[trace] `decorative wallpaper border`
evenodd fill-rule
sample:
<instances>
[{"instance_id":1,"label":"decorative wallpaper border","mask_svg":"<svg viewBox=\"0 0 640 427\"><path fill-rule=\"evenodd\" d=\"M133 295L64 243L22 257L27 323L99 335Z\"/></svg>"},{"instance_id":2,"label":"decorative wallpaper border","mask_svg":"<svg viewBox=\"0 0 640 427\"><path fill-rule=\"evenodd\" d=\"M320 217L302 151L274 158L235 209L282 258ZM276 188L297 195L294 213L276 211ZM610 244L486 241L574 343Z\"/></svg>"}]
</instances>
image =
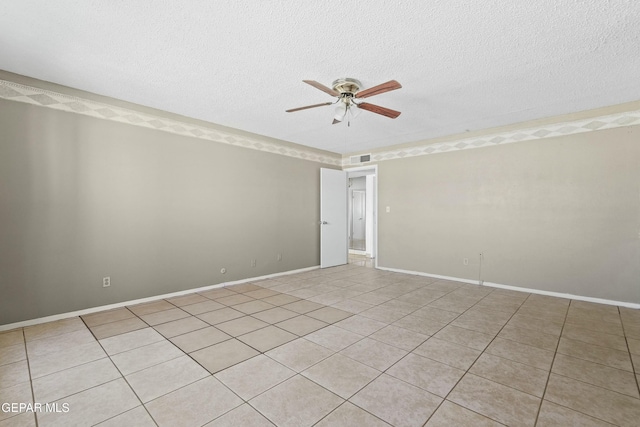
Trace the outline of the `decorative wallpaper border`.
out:
<instances>
[{"instance_id":1,"label":"decorative wallpaper border","mask_svg":"<svg viewBox=\"0 0 640 427\"><path fill-rule=\"evenodd\" d=\"M131 110L85 99L3 80L0 80L0 98L88 116L181 135L252 149L335 166L341 166L342 156L338 154L331 156L319 154L310 150L298 149L279 144L219 130Z\"/></svg>"},{"instance_id":2,"label":"decorative wallpaper border","mask_svg":"<svg viewBox=\"0 0 640 427\"><path fill-rule=\"evenodd\" d=\"M310 150L295 148L242 135L161 117L132 110L16 83L0 79L0 98L93 117L216 142L336 166L353 166L349 159L360 154L340 155L323 155ZM636 125L640 124L640 110L636 110L591 118L522 129L506 132L491 134L480 137L467 138L444 142L418 145L397 149L392 149L371 154L371 162L375 162L493 146L588 132Z\"/></svg>"},{"instance_id":3,"label":"decorative wallpaper border","mask_svg":"<svg viewBox=\"0 0 640 427\"><path fill-rule=\"evenodd\" d=\"M413 146L400 149L384 151L371 154L371 162L375 162L456 151L494 146L539 139L549 138L561 136L636 125L640 124L640 110L636 110L580 120L570 121L537 127L525 128L512 131L492 134L479 137L460 139L451 141ZM343 158L343 166L351 165L350 156Z\"/></svg>"}]
</instances>

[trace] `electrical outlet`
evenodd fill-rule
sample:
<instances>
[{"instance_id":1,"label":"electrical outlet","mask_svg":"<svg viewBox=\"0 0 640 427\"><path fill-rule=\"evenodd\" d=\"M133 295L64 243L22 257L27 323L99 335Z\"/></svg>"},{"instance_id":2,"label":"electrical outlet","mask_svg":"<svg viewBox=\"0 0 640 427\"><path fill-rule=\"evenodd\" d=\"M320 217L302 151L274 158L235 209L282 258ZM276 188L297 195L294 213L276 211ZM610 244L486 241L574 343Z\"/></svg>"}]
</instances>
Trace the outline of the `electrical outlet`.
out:
<instances>
[{"instance_id":1,"label":"electrical outlet","mask_svg":"<svg viewBox=\"0 0 640 427\"><path fill-rule=\"evenodd\" d=\"M251 267L256 267L256 259L252 259L251 262Z\"/></svg>"},{"instance_id":2,"label":"electrical outlet","mask_svg":"<svg viewBox=\"0 0 640 427\"><path fill-rule=\"evenodd\" d=\"M103 277L102 286L105 287L110 287L111 283L110 282L110 277Z\"/></svg>"},{"instance_id":3,"label":"electrical outlet","mask_svg":"<svg viewBox=\"0 0 640 427\"><path fill-rule=\"evenodd\" d=\"M469 265L469 259L467 258L463 258L463 265Z\"/></svg>"},{"instance_id":4,"label":"electrical outlet","mask_svg":"<svg viewBox=\"0 0 640 427\"><path fill-rule=\"evenodd\" d=\"M282 255L283 254L279 253L277 255L277 261L282 261Z\"/></svg>"}]
</instances>

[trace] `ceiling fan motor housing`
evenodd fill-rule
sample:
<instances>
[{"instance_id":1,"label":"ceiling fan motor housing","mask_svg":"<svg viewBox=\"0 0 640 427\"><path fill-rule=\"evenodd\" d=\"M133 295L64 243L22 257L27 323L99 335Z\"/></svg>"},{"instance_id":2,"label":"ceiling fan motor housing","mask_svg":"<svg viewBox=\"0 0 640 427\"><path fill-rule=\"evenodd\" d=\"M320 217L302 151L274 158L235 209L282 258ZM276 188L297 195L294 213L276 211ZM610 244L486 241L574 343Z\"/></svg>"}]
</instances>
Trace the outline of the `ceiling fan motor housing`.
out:
<instances>
[{"instance_id":1,"label":"ceiling fan motor housing","mask_svg":"<svg viewBox=\"0 0 640 427\"><path fill-rule=\"evenodd\" d=\"M360 81L356 79L350 78L342 78L335 80L332 84L333 89L338 92L342 95L344 95L352 97L361 89L362 85Z\"/></svg>"}]
</instances>

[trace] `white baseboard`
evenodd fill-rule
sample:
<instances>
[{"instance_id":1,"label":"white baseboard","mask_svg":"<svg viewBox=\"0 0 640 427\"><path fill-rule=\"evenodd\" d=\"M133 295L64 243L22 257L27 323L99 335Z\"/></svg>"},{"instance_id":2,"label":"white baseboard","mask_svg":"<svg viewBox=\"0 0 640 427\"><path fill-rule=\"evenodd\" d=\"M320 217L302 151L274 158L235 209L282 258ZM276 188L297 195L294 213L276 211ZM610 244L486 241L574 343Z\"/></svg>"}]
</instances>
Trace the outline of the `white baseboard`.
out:
<instances>
[{"instance_id":1,"label":"white baseboard","mask_svg":"<svg viewBox=\"0 0 640 427\"><path fill-rule=\"evenodd\" d=\"M628 302L605 299L557 292L528 288L524 288L488 282L483 282L483 285L497 288L543 295L569 299L590 302L602 304L620 306L635 309L640 309L640 304Z\"/></svg>"},{"instance_id":2,"label":"white baseboard","mask_svg":"<svg viewBox=\"0 0 640 427\"><path fill-rule=\"evenodd\" d=\"M155 301L162 299L175 297L208 290L250 282L252 282L314 270L319 268L319 266L315 266L305 268L250 278L197 288L191 289L160 295L122 302L80 310L72 312L58 314L4 325L0 325L0 332L23 327L31 326L35 325L93 313L138 304Z\"/></svg>"},{"instance_id":3,"label":"white baseboard","mask_svg":"<svg viewBox=\"0 0 640 427\"><path fill-rule=\"evenodd\" d=\"M382 267L377 267L378 269L388 271L422 276L454 281L470 284L485 286L515 291L549 296L576 300L596 303L608 305L612 305L635 309L640 309L640 304L628 302L605 299L564 293L512 286L483 281L481 283L477 280L473 280L432 274L421 272Z\"/></svg>"},{"instance_id":4,"label":"white baseboard","mask_svg":"<svg viewBox=\"0 0 640 427\"><path fill-rule=\"evenodd\" d=\"M392 268L382 267L378 266L377 269L394 272L427 277L435 278L443 280L448 280L452 281L461 282L469 284L478 285L478 281L476 280L464 279L455 277L447 276L432 274L421 272L405 270Z\"/></svg>"}]
</instances>

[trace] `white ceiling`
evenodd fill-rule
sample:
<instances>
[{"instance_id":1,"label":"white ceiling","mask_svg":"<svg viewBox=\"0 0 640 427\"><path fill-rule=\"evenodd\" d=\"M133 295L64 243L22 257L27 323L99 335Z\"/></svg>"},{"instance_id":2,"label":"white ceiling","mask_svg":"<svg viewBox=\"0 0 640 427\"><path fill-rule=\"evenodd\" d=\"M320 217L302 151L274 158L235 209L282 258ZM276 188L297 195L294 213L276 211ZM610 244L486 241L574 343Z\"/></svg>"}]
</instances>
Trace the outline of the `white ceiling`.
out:
<instances>
[{"instance_id":1,"label":"white ceiling","mask_svg":"<svg viewBox=\"0 0 640 427\"><path fill-rule=\"evenodd\" d=\"M611 105L640 99L640 0L474 0L350 0L279 1L61 0L3 0L0 6L0 69L276 138L339 153L362 152L377 148ZM302 82L306 78L330 85L338 77L357 77L366 88L395 78L404 88L366 99L373 103L403 112L394 120L365 111L347 128L346 123L332 125L333 107L328 106L287 114L286 109L334 100L328 95Z\"/></svg>"}]
</instances>

